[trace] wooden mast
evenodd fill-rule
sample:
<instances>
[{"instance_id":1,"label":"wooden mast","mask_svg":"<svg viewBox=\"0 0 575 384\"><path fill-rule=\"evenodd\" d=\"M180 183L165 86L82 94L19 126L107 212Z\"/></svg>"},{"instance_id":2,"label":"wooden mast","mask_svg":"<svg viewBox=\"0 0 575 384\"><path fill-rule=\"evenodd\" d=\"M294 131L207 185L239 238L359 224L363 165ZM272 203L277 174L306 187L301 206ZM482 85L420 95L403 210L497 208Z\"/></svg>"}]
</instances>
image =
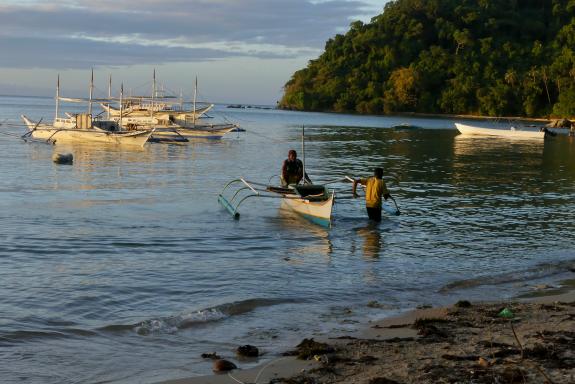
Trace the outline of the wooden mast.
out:
<instances>
[{"instance_id":1,"label":"wooden mast","mask_svg":"<svg viewBox=\"0 0 575 384\"><path fill-rule=\"evenodd\" d=\"M112 95L111 97L112 80L112 76L110 73L109 77L108 92L108 96L109 102L111 101ZM108 102L107 115L107 120L110 120L110 103L109 103Z\"/></svg>"},{"instance_id":2,"label":"wooden mast","mask_svg":"<svg viewBox=\"0 0 575 384\"><path fill-rule=\"evenodd\" d=\"M59 73L57 76L56 101L55 116L54 121L55 123L57 119L59 114L59 108L60 90L60 86Z\"/></svg>"},{"instance_id":3,"label":"wooden mast","mask_svg":"<svg viewBox=\"0 0 575 384\"><path fill-rule=\"evenodd\" d=\"M93 90L94 87L93 82L94 76L93 72L94 72L92 67L90 84L89 93L89 100L88 113L90 116L90 120L92 117L92 108Z\"/></svg>"},{"instance_id":4,"label":"wooden mast","mask_svg":"<svg viewBox=\"0 0 575 384\"><path fill-rule=\"evenodd\" d=\"M196 107L197 89L197 77L196 75L195 80L194 94L193 103L193 124L195 127L196 119Z\"/></svg>"},{"instance_id":5,"label":"wooden mast","mask_svg":"<svg viewBox=\"0 0 575 384\"><path fill-rule=\"evenodd\" d=\"M123 109L123 82L121 83L120 96L120 112L119 127L120 131L122 129L122 125Z\"/></svg>"},{"instance_id":6,"label":"wooden mast","mask_svg":"<svg viewBox=\"0 0 575 384\"><path fill-rule=\"evenodd\" d=\"M153 81L152 100L152 104L150 110L151 117L153 118L154 110L154 103L156 92L156 74L155 69L154 67L153 74Z\"/></svg>"}]
</instances>

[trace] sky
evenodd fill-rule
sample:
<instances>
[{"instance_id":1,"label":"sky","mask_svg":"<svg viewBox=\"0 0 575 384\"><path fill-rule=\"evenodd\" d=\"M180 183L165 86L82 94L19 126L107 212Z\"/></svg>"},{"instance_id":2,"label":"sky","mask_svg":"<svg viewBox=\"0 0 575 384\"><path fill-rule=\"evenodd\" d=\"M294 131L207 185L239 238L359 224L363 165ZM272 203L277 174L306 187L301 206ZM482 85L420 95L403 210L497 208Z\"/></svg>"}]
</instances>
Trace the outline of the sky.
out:
<instances>
[{"instance_id":1,"label":"sky","mask_svg":"<svg viewBox=\"0 0 575 384\"><path fill-rule=\"evenodd\" d=\"M112 76L112 93L117 94L122 83L125 93L136 94L151 93L153 73L155 69L157 86L168 92L191 97L197 76L199 100L214 102L273 105L281 98L283 86L295 71L306 67L309 60L317 58L322 52L326 41L338 33L346 33L352 20L368 21L382 11L386 1L366 0L16 0L0 0L0 94L46 96L55 94L56 80L59 74L62 95L72 97L87 96L91 70L94 70L95 97L105 97L108 92L109 77Z\"/></svg>"}]
</instances>

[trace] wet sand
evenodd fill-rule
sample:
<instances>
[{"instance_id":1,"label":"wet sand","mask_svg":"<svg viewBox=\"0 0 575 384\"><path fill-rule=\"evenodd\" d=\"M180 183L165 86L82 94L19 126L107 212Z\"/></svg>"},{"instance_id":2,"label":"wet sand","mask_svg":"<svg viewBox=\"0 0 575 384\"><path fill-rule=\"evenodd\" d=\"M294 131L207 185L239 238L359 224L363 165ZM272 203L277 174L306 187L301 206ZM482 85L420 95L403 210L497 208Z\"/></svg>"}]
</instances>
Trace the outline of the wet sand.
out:
<instances>
[{"instance_id":1,"label":"wet sand","mask_svg":"<svg viewBox=\"0 0 575 384\"><path fill-rule=\"evenodd\" d=\"M401 383L575 383L575 291L548 292L551 295L502 303L471 303L463 301L448 307L417 310L370 324L369 328L359 331L351 336L327 338L320 340L306 339L285 357L259 367L248 370L234 370L227 374L199 377L165 382L170 384L283 383L289 384L336 383L392 384Z\"/></svg>"}]
</instances>

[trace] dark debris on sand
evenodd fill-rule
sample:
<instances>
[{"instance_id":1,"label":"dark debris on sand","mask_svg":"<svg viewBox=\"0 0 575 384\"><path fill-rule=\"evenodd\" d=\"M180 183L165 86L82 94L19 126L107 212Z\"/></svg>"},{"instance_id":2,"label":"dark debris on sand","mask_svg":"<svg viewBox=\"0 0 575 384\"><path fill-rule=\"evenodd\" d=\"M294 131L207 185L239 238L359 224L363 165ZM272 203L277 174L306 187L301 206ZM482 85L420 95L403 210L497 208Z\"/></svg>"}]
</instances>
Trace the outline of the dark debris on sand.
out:
<instances>
[{"instance_id":1,"label":"dark debris on sand","mask_svg":"<svg viewBox=\"0 0 575 384\"><path fill-rule=\"evenodd\" d=\"M418 338L390 339L386 340L370 339L352 339L335 347L308 339L304 340L293 354L304 359L315 359L320 362L320 367L289 379L278 379L273 383L292 384L355 383L364 384L450 383L497 384L540 384L545 383L560 384L575 383L575 305L571 303L542 304L528 303L514 303L503 307L499 304L464 304L451 307L445 318L416 320L412 325L418 332ZM507 317L500 316L506 308Z\"/></svg>"}]
</instances>

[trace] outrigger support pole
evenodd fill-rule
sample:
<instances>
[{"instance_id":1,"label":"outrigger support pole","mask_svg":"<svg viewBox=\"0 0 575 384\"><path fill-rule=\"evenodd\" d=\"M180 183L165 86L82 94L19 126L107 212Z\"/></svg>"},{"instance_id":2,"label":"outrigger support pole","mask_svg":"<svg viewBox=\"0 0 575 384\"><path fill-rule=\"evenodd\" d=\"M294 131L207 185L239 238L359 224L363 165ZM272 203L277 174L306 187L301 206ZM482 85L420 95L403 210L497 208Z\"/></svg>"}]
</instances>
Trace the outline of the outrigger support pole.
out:
<instances>
[{"instance_id":1,"label":"outrigger support pole","mask_svg":"<svg viewBox=\"0 0 575 384\"><path fill-rule=\"evenodd\" d=\"M251 184L249 184L245 179L241 178L233 180L226 185L218 196L218 202L232 215L234 219L238 220L240 216L238 209L241 203L245 200L250 197L256 197L261 195ZM239 182L243 183L245 186L236 190L231 199L229 201L225 196L224 198L224 193L229 186ZM248 188L252 193L245 196L234 205L234 201L241 191L247 190Z\"/></svg>"}]
</instances>

